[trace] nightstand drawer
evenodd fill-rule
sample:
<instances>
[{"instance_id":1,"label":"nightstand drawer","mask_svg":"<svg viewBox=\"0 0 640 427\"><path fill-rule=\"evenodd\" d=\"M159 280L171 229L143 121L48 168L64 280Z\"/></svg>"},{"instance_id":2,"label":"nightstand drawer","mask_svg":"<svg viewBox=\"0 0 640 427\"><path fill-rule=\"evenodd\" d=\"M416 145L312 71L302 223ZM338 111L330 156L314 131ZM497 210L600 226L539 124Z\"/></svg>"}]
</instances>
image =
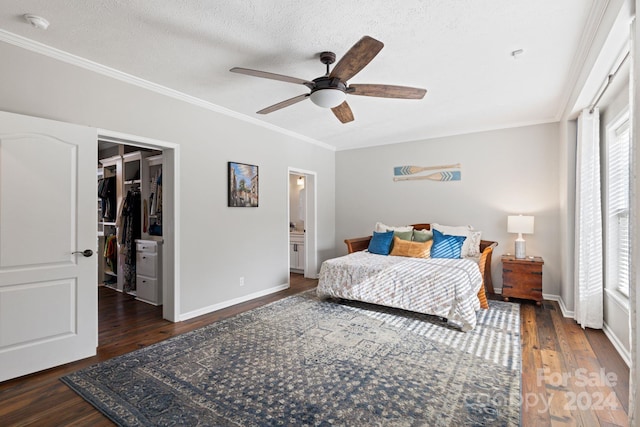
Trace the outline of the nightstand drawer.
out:
<instances>
[{"instance_id":1,"label":"nightstand drawer","mask_svg":"<svg viewBox=\"0 0 640 427\"><path fill-rule=\"evenodd\" d=\"M537 275L542 276L542 269L543 265L539 263L524 264L524 263L503 263L503 274L508 274L521 275L519 274L528 275Z\"/></svg>"},{"instance_id":2,"label":"nightstand drawer","mask_svg":"<svg viewBox=\"0 0 640 427\"><path fill-rule=\"evenodd\" d=\"M542 301L542 289L540 288L510 287L503 284L503 288L502 295L508 297L512 297L524 299L529 299L537 301Z\"/></svg>"},{"instance_id":3,"label":"nightstand drawer","mask_svg":"<svg viewBox=\"0 0 640 427\"><path fill-rule=\"evenodd\" d=\"M542 284L542 272L513 272L503 268L503 286L507 285L510 287L526 288L528 287L541 288Z\"/></svg>"}]
</instances>

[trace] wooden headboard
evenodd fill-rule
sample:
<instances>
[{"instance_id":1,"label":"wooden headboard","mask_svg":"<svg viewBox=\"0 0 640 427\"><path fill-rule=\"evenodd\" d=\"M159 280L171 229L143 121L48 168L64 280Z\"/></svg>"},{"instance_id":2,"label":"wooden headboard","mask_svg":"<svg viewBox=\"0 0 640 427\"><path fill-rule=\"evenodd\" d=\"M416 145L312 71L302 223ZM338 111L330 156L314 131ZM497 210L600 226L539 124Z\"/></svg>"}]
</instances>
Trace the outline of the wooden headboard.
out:
<instances>
[{"instance_id":1,"label":"wooden headboard","mask_svg":"<svg viewBox=\"0 0 640 427\"><path fill-rule=\"evenodd\" d=\"M491 266L492 254L493 249L499 244L493 241L481 240L480 246L481 258L479 263L485 286L485 291L491 294L494 294L494 290L492 282ZM372 236L368 236L364 237L355 238L343 240L346 244L349 253L366 250L368 247ZM411 224L416 230L431 229L430 224L426 223Z\"/></svg>"}]
</instances>

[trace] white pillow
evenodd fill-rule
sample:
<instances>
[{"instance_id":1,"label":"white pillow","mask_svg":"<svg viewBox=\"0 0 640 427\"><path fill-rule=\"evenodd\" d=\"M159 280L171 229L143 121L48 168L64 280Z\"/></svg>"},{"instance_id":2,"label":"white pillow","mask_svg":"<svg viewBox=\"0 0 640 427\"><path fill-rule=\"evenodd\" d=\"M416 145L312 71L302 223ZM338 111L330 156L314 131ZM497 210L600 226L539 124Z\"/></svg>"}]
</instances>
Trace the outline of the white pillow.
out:
<instances>
[{"instance_id":1,"label":"white pillow","mask_svg":"<svg viewBox=\"0 0 640 427\"><path fill-rule=\"evenodd\" d=\"M389 226L384 224L380 222L377 222L374 229L377 232L382 232L393 231L404 232L413 231L413 226Z\"/></svg>"},{"instance_id":2,"label":"white pillow","mask_svg":"<svg viewBox=\"0 0 640 427\"><path fill-rule=\"evenodd\" d=\"M430 227L446 235L465 236L466 238L461 249L461 258L472 257L477 257L480 253L481 231L474 230L472 226L468 225L464 226L450 226L433 223Z\"/></svg>"},{"instance_id":3,"label":"white pillow","mask_svg":"<svg viewBox=\"0 0 640 427\"><path fill-rule=\"evenodd\" d=\"M466 257L474 258L480 256L481 231L474 230L469 232L461 250L461 257L464 250L464 244L465 243L468 243L468 249Z\"/></svg>"}]
</instances>

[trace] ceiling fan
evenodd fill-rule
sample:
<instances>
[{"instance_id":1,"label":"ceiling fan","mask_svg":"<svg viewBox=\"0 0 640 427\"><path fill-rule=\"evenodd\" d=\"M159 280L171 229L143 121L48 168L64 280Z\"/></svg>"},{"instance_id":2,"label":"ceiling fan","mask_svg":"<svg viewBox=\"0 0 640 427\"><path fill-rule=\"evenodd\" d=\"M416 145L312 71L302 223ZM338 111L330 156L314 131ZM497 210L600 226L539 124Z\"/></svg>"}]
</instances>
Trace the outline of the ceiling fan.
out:
<instances>
[{"instance_id":1,"label":"ceiling fan","mask_svg":"<svg viewBox=\"0 0 640 427\"><path fill-rule=\"evenodd\" d=\"M422 99L426 93L426 89L402 86L375 84L346 84L349 80L359 72L378 54L383 47L383 43L368 36L364 36L341 58L330 73L329 65L335 62L336 56L334 52L321 52L320 57L321 62L326 65L326 74L310 81L303 79L268 72L237 67L230 69L231 72L303 85L310 89L310 93L303 94L286 100L265 108L256 113L261 114L267 114L289 106L309 98L318 106L331 109L335 116L344 124L354 120L354 116L346 100L346 94L387 98Z\"/></svg>"}]
</instances>

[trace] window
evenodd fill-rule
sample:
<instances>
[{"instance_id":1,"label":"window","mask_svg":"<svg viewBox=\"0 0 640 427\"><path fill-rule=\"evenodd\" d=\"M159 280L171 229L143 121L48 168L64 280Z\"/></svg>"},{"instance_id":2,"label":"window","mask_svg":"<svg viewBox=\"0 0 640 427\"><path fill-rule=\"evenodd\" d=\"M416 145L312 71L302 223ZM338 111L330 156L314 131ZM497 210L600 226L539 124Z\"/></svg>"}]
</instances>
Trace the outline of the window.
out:
<instances>
[{"instance_id":1,"label":"window","mask_svg":"<svg viewBox=\"0 0 640 427\"><path fill-rule=\"evenodd\" d=\"M629 120L629 114L627 110L607 128L606 149L606 164L605 168L606 178L606 219L606 248L605 253L606 277L606 287L610 289L616 289L628 297L629 293L630 269L630 170L631 144Z\"/></svg>"}]
</instances>

